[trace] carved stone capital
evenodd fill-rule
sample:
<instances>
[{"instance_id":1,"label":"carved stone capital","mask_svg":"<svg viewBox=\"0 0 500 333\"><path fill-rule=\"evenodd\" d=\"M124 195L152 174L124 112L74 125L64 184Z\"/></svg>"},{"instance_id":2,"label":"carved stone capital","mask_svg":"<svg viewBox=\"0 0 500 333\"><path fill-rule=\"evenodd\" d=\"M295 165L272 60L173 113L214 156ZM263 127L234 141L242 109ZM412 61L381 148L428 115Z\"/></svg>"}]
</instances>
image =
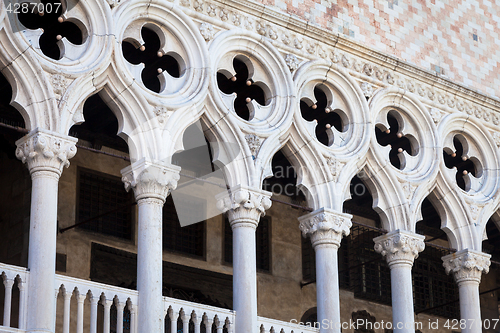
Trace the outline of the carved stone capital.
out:
<instances>
[{"instance_id":1,"label":"carved stone capital","mask_svg":"<svg viewBox=\"0 0 500 333\"><path fill-rule=\"evenodd\" d=\"M217 196L217 208L223 213L227 213L230 224L233 229L237 227L243 226L256 228L260 217L265 215L265 211L271 207L271 193L266 191L247 188L240 185L238 185L225 192L222 193Z\"/></svg>"},{"instance_id":2,"label":"carved stone capital","mask_svg":"<svg viewBox=\"0 0 500 333\"><path fill-rule=\"evenodd\" d=\"M76 146L77 138L66 136L43 129L37 128L16 142L16 157L27 164L29 170L32 175L39 171L46 171L53 172L60 176L64 167L70 166L69 159L73 158L77 151Z\"/></svg>"},{"instance_id":3,"label":"carved stone capital","mask_svg":"<svg viewBox=\"0 0 500 333\"><path fill-rule=\"evenodd\" d=\"M173 165L167 166L157 162L157 163L152 162L143 158L130 166L121 170L122 176L122 180L125 184L125 188L128 192L132 187L137 201L144 199L158 199L164 202L169 193L177 187L177 182L180 178L180 167Z\"/></svg>"},{"instance_id":4,"label":"carved stone capital","mask_svg":"<svg viewBox=\"0 0 500 333\"><path fill-rule=\"evenodd\" d=\"M396 264L407 264L412 266L415 259L418 258L418 254L425 249L425 244L424 242L425 236L402 230L397 230L384 235L374 238L375 245L374 247L376 252L380 253L385 256L389 266Z\"/></svg>"},{"instance_id":5,"label":"carved stone capital","mask_svg":"<svg viewBox=\"0 0 500 333\"><path fill-rule=\"evenodd\" d=\"M444 267L447 274L452 273L457 283L459 284L466 281L473 281L480 283L482 273L488 274L489 270L491 255L477 251L466 249L442 257Z\"/></svg>"},{"instance_id":6,"label":"carved stone capital","mask_svg":"<svg viewBox=\"0 0 500 333\"><path fill-rule=\"evenodd\" d=\"M299 227L304 237L310 236L313 247L320 245L331 245L339 247L343 236L348 236L352 225L351 219L353 215L336 212L326 208L322 208L303 216L299 217L298 219L300 223Z\"/></svg>"}]
</instances>

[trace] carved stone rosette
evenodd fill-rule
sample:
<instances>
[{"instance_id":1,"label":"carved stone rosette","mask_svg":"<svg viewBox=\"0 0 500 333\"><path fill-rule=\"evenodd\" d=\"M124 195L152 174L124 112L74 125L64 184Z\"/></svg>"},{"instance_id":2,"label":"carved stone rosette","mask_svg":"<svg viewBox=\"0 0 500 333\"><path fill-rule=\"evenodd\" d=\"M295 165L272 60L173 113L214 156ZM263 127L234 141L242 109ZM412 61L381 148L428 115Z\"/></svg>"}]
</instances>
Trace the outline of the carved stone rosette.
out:
<instances>
[{"instance_id":1,"label":"carved stone rosette","mask_svg":"<svg viewBox=\"0 0 500 333\"><path fill-rule=\"evenodd\" d=\"M177 182L180 178L180 167L173 165L168 166L158 163L154 163L143 158L130 166L121 170L122 176L122 180L125 184L125 188L128 192L132 187L137 201L144 199L157 199L164 202L169 193L177 187Z\"/></svg>"},{"instance_id":2,"label":"carved stone rosette","mask_svg":"<svg viewBox=\"0 0 500 333\"><path fill-rule=\"evenodd\" d=\"M425 249L425 244L424 242L425 236L402 230L397 230L384 235L374 238L375 245L374 247L375 251L385 256L389 266L396 264L408 264L412 266L415 259L418 258L418 254Z\"/></svg>"},{"instance_id":3,"label":"carved stone rosette","mask_svg":"<svg viewBox=\"0 0 500 333\"><path fill-rule=\"evenodd\" d=\"M348 236L352 225L351 219L353 215L336 212L326 208L322 208L303 216L299 217L299 227L304 237L310 236L313 247L327 244L339 247L343 236Z\"/></svg>"},{"instance_id":4,"label":"carved stone rosette","mask_svg":"<svg viewBox=\"0 0 500 333\"><path fill-rule=\"evenodd\" d=\"M16 142L16 157L27 164L29 170L32 175L38 171L48 171L53 172L60 176L64 167L69 167L70 164L69 159L75 156L77 151L76 146L77 138L66 136L43 129L37 128Z\"/></svg>"},{"instance_id":5,"label":"carved stone rosette","mask_svg":"<svg viewBox=\"0 0 500 333\"><path fill-rule=\"evenodd\" d=\"M232 188L226 192L222 193L217 196L217 208L223 213L227 213L230 224L233 229L241 226L252 227L256 228L260 217L265 215L265 211L271 207L271 202L270 198L272 194L266 191L247 188L239 185Z\"/></svg>"},{"instance_id":6,"label":"carved stone rosette","mask_svg":"<svg viewBox=\"0 0 500 333\"><path fill-rule=\"evenodd\" d=\"M491 255L477 251L466 249L442 257L444 267L447 274L452 273L457 283L459 284L466 281L474 281L480 283L482 273L488 274L489 270Z\"/></svg>"}]
</instances>

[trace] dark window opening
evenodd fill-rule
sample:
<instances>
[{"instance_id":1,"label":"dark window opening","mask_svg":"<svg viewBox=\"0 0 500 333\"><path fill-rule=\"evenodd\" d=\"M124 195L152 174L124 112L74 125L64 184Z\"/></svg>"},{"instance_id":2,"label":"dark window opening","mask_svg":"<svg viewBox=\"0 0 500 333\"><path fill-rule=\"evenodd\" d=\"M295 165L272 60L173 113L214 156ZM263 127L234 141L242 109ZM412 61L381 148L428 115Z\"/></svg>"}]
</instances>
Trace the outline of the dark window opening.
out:
<instances>
[{"instance_id":1,"label":"dark window opening","mask_svg":"<svg viewBox=\"0 0 500 333\"><path fill-rule=\"evenodd\" d=\"M330 146L332 142L331 137L333 135L329 128L334 127L338 132L343 132L344 125L341 117L337 110L331 110L327 97L324 91L318 87L315 87L313 92L317 103L309 105L304 99L300 101L300 107L302 116L305 120L310 121L317 120L317 125L315 131L316 136L319 141L326 146Z\"/></svg>"},{"instance_id":2,"label":"dark window opening","mask_svg":"<svg viewBox=\"0 0 500 333\"><path fill-rule=\"evenodd\" d=\"M208 305L228 309L232 309L232 276L210 271L163 261L163 282L162 295L168 297L185 300L185 301ZM96 282L103 283L125 288L136 289L137 267L137 254L120 250L100 244L92 243L90 267L90 279Z\"/></svg>"},{"instance_id":3,"label":"dark window opening","mask_svg":"<svg viewBox=\"0 0 500 333\"><path fill-rule=\"evenodd\" d=\"M158 75L163 71L167 71L169 75L175 78L182 77L180 64L174 56L168 54L164 54L160 51L161 45L160 39L156 32L143 26L141 31L141 35L144 41L144 45L138 48L128 41L123 41L122 46L123 55L127 61L135 65L142 63L146 66L142 69L141 77L144 85L149 89L157 93L161 93L161 83Z\"/></svg>"},{"instance_id":4,"label":"dark window opening","mask_svg":"<svg viewBox=\"0 0 500 333\"><path fill-rule=\"evenodd\" d=\"M491 260L500 261L500 232L498 227L499 223L495 223L495 221L490 218L486 225L486 229L487 239L482 242L482 246L483 252L485 252L492 255Z\"/></svg>"},{"instance_id":5,"label":"dark window opening","mask_svg":"<svg viewBox=\"0 0 500 333\"><path fill-rule=\"evenodd\" d=\"M13 91L11 86L7 79L2 75L0 73L0 122L7 125L22 128L26 128L24 119L17 109L10 105L12 97ZM24 134L11 128L5 127L0 127L0 151L4 152L8 159L18 161L15 154L16 148L17 148L15 142L23 136Z\"/></svg>"},{"instance_id":6,"label":"dark window opening","mask_svg":"<svg viewBox=\"0 0 500 333\"><path fill-rule=\"evenodd\" d=\"M256 232L256 257L257 269L266 272L270 272L271 258L271 253L270 249L271 243L271 219L268 217L261 217ZM232 265L233 261L233 235L229 221L226 217L225 221L224 232L224 262Z\"/></svg>"},{"instance_id":7,"label":"dark window opening","mask_svg":"<svg viewBox=\"0 0 500 333\"><path fill-rule=\"evenodd\" d=\"M43 29L43 33L40 37L39 43L42 51L45 55L55 60L61 59L63 50L60 39L65 38L74 45L81 45L83 42L83 35L81 30L75 23L62 19L63 7L60 1L51 1L43 0L39 2L44 4L45 11L43 15L37 11L43 7L38 6L36 2L30 3L28 13L19 13L18 16L20 22L29 29L34 30L39 28Z\"/></svg>"},{"instance_id":8,"label":"dark window opening","mask_svg":"<svg viewBox=\"0 0 500 333\"><path fill-rule=\"evenodd\" d=\"M431 314L448 318L459 318L458 286L451 275L447 275L444 271L441 257L450 254L450 251L437 248L426 244L425 250L419 254L419 257L415 260L412 271L413 284L414 304L415 311L427 310L424 312Z\"/></svg>"},{"instance_id":9,"label":"dark window opening","mask_svg":"<svg viewBox=\"0 0 500 333\"><path fill-rule=\"evenodd\" d=\"M316 280L316 270L315 251L312 245L309 237L302 237L302 243L301 241L302 249L301 247L302 255L302 269L303 281L307 283L308 282L312 282Z\"/></svg>"},{"instance_id":10,"label":"dark window opening","mask_svg":"<svg viewBox=\"0 0 500 333\"><path fill-rule=\"evenodd\" d=\"M302 324L303 322L305 326L314 327L318 327L317 316L317 307L313 307L306 311L302 316L300 321Z\"/></svg>"},{"instance_id":11,"label":"dark window opening","mask_svg":"<svg viewBox=\"0 0 500 333\"><path fill-rule=\"evenodd\" d=\"M15 107L11 106L10 104L12 97L13 91L11 86L7 79L2 75L0 73L0 122L6 124L17 127L25 128L25 122L22 116Z\"/></svg>"},{"instance_id":12,"label":"dark window opening","mask_svg":"<svg viewBox=\"0 0 500 333\"><path fill-rule=\"evenodd\" d=\"M132 240L132 204L134 200L132 192L127 193L120 178L81 168L78 168L78 185L79 183L78 196L77 223L89 221L80 225L79 228L112 236L128 240Z\"/></svg>"},{"instance_id":13,"label":"dark window opening","mask_svg":"<svg viewBox=\"0 0 500 333\"><path fill-rule=\"evenodd\" d=\"M163 249L171 251L198 257L204 257L205 247L205 222L200 222L189 226L181 227L179 221L175 208L174 202L171 196L169 196L166 201L163 208Z\"/></svg>"},{"instance_id":14,"label":"dark window opening","mask_svg":"<svg viewBox=\"0 0 500 333\"><path fill-rule=\"evenodd\" d=\"M236 93L237 96L234 102L234 109L238 116L247 121L251 119L251 111L248 105L253 99L260 105L266 105L266 100L264 90L259 85L255 84L250 76L248 68L244 61L234 57L233 63L233 67L236 74L232 77L226 77L225 73L219 72L217 74L217 81L219 88L223 93L228 94Z\"/></svg>"},{"instance_id":15,"label":"dark window opening","mask_svg":"<svg viewBox=\"0 0 500 333\"><path fill-rule=\"evenodd\" d=\"M273 157L272 162L272 166L273 176L264 180L262 188L263 190L271 192L275 195L282 195L290 197L292 203L300 205L306 205L306 198L302 191L299 190L296 185L297 181L297 175L295 169L284 154L282 150L278 150Z\"/></svg>"},{"instance_id":16,"label":"dark window opening","mask_svg":"<svg viewBox=\"0 0 500 333\"><path fill-rule=\"evenodd\" d=\"M95 94L87 99L83 107L84 123L80 125L74 125L70 130L70 135L79 138L79 144L84 144L91 148L99 150L104 146L123 152L127 154L129 152L127 143L121 138L117 134L119 127L118 121L113 113L98 94ZM82 139L86 141L86 143L82 143Z\"/></svg>"},{"instance_id":17,"label":"dark window opening","mask_svg":"<svg viewBox=\"0 0 500 333\"><path fill-rule=\"evenodd\" d=\"M374 221L376 227L381 227L380 217L376 211L372 208L373 202L373 198L369 191L368 187L363 181L364 177L363 172L359 172L359 176L354 176L350 183L350 187L351 199L344 202L343 207L343 212L354 215L369 219Z\"/></svg>"},{"instance_id":18,"label":"dark window opening","mask_svg":"<svg viewBox=\"0 0 500 333\"><path fill-rule=\"evenodd\" d=\"M467 191L466 176L469 173L476 177L477 171L478 171L474 162L470 159L466 157L463 145L456 135L453 139L453 144L456 150L456 151L450 154L443 150L443 156L446 167L450 169L456 168L456 180L457 184L462 190Z\"/></svg>"},{"instance_id":19,"label":"dark window opening","mask_svg":"<svg viewBox=\"0 0 500 333\"><path fill-rule=\"evenodd\" d=\"M399 169L403 169L404 165L404 158L403 151L406 151L409 155L414 156L417 154L416 147L413 146L409 138L401 132L400 133L401 126L393 113L394 111L390 111L387 115L387 120L389 124L389 128L383 131L378 127L375 128L377 141L380 145L385 146L390 145L391 149L389 155L389 160L393 166Z\"/></svg>"}]
</instances>

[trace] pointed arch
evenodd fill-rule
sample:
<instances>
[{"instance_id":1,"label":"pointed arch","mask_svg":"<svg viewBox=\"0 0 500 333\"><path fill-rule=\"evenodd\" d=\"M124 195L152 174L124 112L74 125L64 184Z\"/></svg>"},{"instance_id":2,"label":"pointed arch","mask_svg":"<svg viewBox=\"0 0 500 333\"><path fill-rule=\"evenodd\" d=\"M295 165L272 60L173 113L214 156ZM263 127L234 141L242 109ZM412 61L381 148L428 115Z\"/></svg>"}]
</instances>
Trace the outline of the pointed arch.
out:
<instances>
[{"instance_id":1,"label":"pointed arch","mask_svg":"<svg viewBox=\"0 0 500 333\"><path fill-rule=\"evenodd\" d=\"M53 131L57 131L57 121L51 111L57 108L57 104L52 92L49 88L51 85L39 63L35 60L34 51L29 48L22 49L14 42L16 39L13 35L10 25L6 24L0 31L0 60L0 70L9 82L13 90L11 105L15 107L22 115L26 125L26 129L32 130L38 127Z\"/></svg>"},{"instance_id":2,"label":"pointed arch","mask_svg":"<svg viewBox=\"0 0 500 333\"><path fill-rule=\"evenodd\" d=\"M370 148L366 157L366 161L364 165L361 169L362 175L361 179L364 182L373 198L373 208L379 215L383 228L389 231L401 229L415 232L415 224L410 221L409 205L404 195L400 184L398 180L389 169L388 163L384 164L377 160L372 148Z\"/></svg>"}]
</instances>

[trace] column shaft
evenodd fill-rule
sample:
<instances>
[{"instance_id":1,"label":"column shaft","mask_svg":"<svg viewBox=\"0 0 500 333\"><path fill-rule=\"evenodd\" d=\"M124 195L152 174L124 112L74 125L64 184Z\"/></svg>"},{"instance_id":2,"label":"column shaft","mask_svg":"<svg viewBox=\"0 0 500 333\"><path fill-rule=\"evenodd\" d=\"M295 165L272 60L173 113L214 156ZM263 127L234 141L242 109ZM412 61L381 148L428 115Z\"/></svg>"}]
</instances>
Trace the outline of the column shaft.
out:
<instances>
[{"instance_id":1,"label":"column shaft","mask_svg":"<svg viewBox=\"0 0 500 333\"><path fill-rule=\"evenodd\" d=\"M271 203L270 199L271 193L265 191L248 188L239 185L217 196L217 205L218 209L227 214L233 233L233 307L236 312L235 321L235 331L239 333L254 333L258 331L257 310L257 287L256 264L256 246L255 233L260 217L264 215L266 210L271 207Z\"/></svg>"},{"instance_id":2,"label":"column shaft","mask_svg":"<svg viewBox=\"0 0 500 333\"><path fill-rule=\"evenodd\" d=\"M392 299L393 321L394 332L408 333L415 332L414 321L413 291L412 280L412 266L407 264L396 264L390 266L391 272L391 285Z\"/></svg>"},{"instance_id":3,"label":"column shaft","mask_svg":"<svg viewBox=\"0 0 500 333\"><path fill-rule=\"evenodd\" d=\"M54 328L55 305L53 300L54 296L55 282L56 243L57 233L57 216L58 182L59 177L56 173L49 171L37 171L32 174L32 187L29 244L28 265L30 272L28 302L28 328L29 332L54 332Z\"/></svg>"},{"instance_id":4,"label":"column shaft","mask_svg":"<svg viewBox=\"0 0 500 333\"><path fill-rule=\"evenodd\" d=\"M459 290L460 307L461 319L464 320L465 318L466 328L461 330L462 333L474 333L481 332L482 325L481 324L481 313L479 291L479 283L476 281L463 281L458 284Z\"/></svg>"},{"instance_id":5,"label":"column shaft","mask_svg":"<svg viewBox=\"0 0 500 333\"><path fill-rule=\"evenodd\" d=\"M340 333L340 313L339 290L338 263L338 249L336 245L329 244L315 246L316 266L316 277L317 299L317 317L320 324L320 333Z\"/></svg>"},{"instance_id":6,"label":"column shaft","mask_svg":"<svg viewBox=\"0 0 500 333\"><path fill-rule=\"evenodd\" d=\"M139 294L138 300L137 321L140 325L138 329L138 333L162 333L164 329L164 307L162 293L163 280L162 269L163 250L162 245L163 204L170 191L176 188L179 175L180 168L175 166L167 166L155 163L146 159L143 159L122 170L122 179L127 190L133 188L138 207L138 245L137 268L137 287Z\"/></svg>"},{"instance_id":7,"label":"column shaft","mask_svg":"<svg viewBox=\"0 0 500 333\"><path fill-rule=\"evenodd\" d=\"M256 259L256 250L255 233L256 229L254 225L251 226L241 226L233 227L233 307L236 312L235 326L236 332L247 333L255 333L258 326L257 319L257 304Z\"/></svg>"},{"instance_id":8,"label":"column shaft","mask_svg":"<svg viewBox=\"0 0 500 333\"><path fill-rule=\"evenodd\" d=\"M30 275L28 284L27 327L28 332L55 332L55 303L54 299L55 281L55 269L57 226L58 182L64 166L69 167L69 161L76 153L76 138L64 136L57 133L38 128L16 142L16 157L27 163L32 179L28 264Z\"/></svg>"},{"instance_id":9,"label":"column shaft","mask_svg":"<svg viewBox=\"0 0 500 333\"><path fill-rule=\"evenodd\" d=\"M396 230L374 239L375 245L375 250L385 256L391 271L392 308L393 314L393 331L399 333L415 333L415 328L413 298L413 287L411 270L415 259L418 258L418 254L425 249L424 236L403 230Z\"/></svg>"},{"instance_id":10,"label":"column shaft","mask_svg":"<svg viewBox=\"0 0 500 333\"><path fill-rule=\"evenodd\" d=\"M147 333L158 332L162 332L163 318L162 277L162 211L163 201L150 198L138 200L138 246L137 269L137 287L139 294L139 313L138 311L139 332Z\"/></svg>"},{"instance_id":11,"label":"column shaft","mask_svg":"<svg viewBox=\"0 0 500 333\"><path fill-rule=\"evenodd\" d=\"M468 249L464 249L455 253L442 257L444 267L447 274L453 273L454 278L458 285L459 289L460 308L461 318L461 323L465 323L465 328L461 330L464 333L477 333L482 331L481 313L479 291L479 286L481 279L481 275L489 272L490 260L491 256L488 254Z\"/></svg>"},{"instance_id":12,"label":"column shaft","mask_svg":"<svg viewBox=\"0 0 500 333\"><path fill-rule=\"evenodd\" d=\"M341 328L339 286L338 267L338 249L341 243L342 237L349 235L352 224L351 220L352 215L336 212L327 208L322 208L303 216L299 217L300 222L299 227L304 237L309 236L315 251L316 261L317 314L317 318L320 325L320 333L341 333Z\"/></svg>"}]
</instances>

